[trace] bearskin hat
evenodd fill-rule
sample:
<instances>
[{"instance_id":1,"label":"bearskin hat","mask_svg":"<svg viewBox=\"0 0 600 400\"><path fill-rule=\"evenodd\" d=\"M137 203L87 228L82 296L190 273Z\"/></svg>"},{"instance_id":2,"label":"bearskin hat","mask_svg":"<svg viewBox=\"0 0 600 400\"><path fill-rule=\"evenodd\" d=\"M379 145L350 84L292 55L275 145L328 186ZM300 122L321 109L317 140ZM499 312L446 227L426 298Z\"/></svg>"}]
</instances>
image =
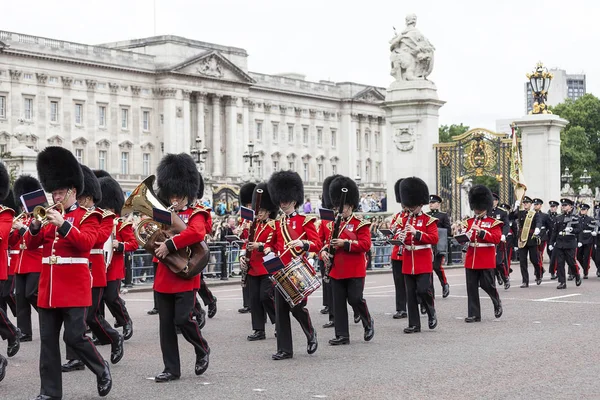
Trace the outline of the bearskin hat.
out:
<instances>
[{"instance_id":1,"label":"bearskin hat","mask_svg":"<svg viewBox=\"0 0 600 400\"><path fill-rule=\"evenodd\" d=\"M98 202L97 206L103 209L108 210L106 209L113 210L116 214L120 215L122 209L125 201L123 191L117 181L110 177L102 177L98 179L100 188L102 195L102 199Z\"/></svg>"},{"instance_id":2,"label":"bearskin hat","mask_svg":"<svg viewBox=\"0 0 600 400\"><path fill-rule=\"evenodd\" d=\"M50 193L56 190L61 189L75 188L78 196L83 192L84 186L84 179L80 164L71 152L64 148L57 146L49 146L40 152L37 157L36 166L40 182L45 191Z\"/></svg>"},{"instance_id":3,"label":"bearskin hat","mask_svg":"<svg viewBox=\"0 0 600 400\"><path fill-rule=\"evenodd\" d=\"M21 203L19 198L19 201L15 201L15 198L12 189L9 189L9 193L5 199L1 201L0 202L3 206L10 208L15 211L16 214L20 213L21 207Z\"/></svg>"},{"instance_id":4,"label":"bearskin hat","mask_svg":"<svg viewBox=\"0 0 600 400\"><path fill-rule=\"evenodd\" d=\"M99 178L106 177L112 177L107 171L99 169L95 169L97 170L93 170L94 175L99 179Z\"/></svg>"},{"instance_id":5,"label":"bearskin hat","mask_svg":"<svg viewBox=\"0 0 600 400\"><path fill-rule=\"evenodd\" d=\"M401 178L397 180L394 186L394 190L395 194L396 202L400 204L402 203L400 193L400 185L404 178Z\"/></svg>"},{"instance_id":6,"label":"bearskin hat","mask_svg":"<svg viewBox=\"0 0 600 400\"><path fill-rule=\"evenodd\" d=\"M489 188L483 185L474 185L469 191L468 195L469 199L469 204L471 209L481 211L486 210L491 210L493 206L493 197L492 193Z\"/></svg>"},{"instance_id":7,"label":"bearskin hat","mask_svg":"<svg viewBox=\"0 0 600 400\"><path fill-rule=\"evenodd\" d=\"M42 189L40 182L35 178L29 175L22 175L18 178L17 178L13 185L13 189L12 189L14 200L17 204L22 204L20 199L22 195L36 191Z\"/></svg>"},{"instance_id":8,"label":"bearskin hat","mask_svg":"<svg viewBox=\"0 0 600 400\"><path fill-rule=\"evenodd\" d=\"M203 198L204 196L204 191L205 187L203 178L201 174L199 172L198 175L198 189L196 198L199 200Z\"/></svg>"},{"instance_id":9,"label":"bearskin hat","mask_svg":"<svg viewBox=\"0 0 600 400\"><path fill-rule=\"evenodd\" d=\"M6 168L4 164L0 162L0 201L2 201L6 199L11 189L10 186L10 177Z\"/></svg>"},{"instance_id":10,"label":"bearskin hat","mask_svg":"<svg viewBox=\"0 0 600 400\"><path fill-rule=\"evenodd\" d=\"M102 194L100 186L98 179L91 170L90 168L84 165L81 165L81 169L83 173L84 181L84 187L82 192L77 192L77 197L84 196L88 196L92 197L95 204L99 203L102 199Z\"/></svg>"},{"instance_id":11,"label":"bearskin hat","mask_svg":"<svg viewBox=\"0 0 600 400\"><path fill-rule=\"evenodd\" d=\"M252 203L253 199L253 194L255 189L257 185L255 183L251 182L247 182L241 186L239 193L239 202L241 206L245 206Z\"/></svg>"},{"instance_id":12,"label":"bearskin hat","mask_svg":"<svg viewBox=\"0 0 600 400\"><path fill-rule=\"evenodd\" d=\"M328 209L332 209L333 207L330 196L329 191L330 186L332 181L337 178L343 176L341 175L337 174L335 175L329 176L325 179L323 183L322 202L322 207Z\"/></svg>"},{"instance_id":13,"label":"bearskin hat","mask_svg":"<svg viewBox=\"0 0 600 400\"><path fill-rule=\"evenodd\" d=\"M160 162L157 168L157 184L162 197L168 199L172 196L182 196L186 197L190 203L197 197L199 183L198 178L198 172L196 164L190 155L185 153L178 154L167 154Z\"/></svg>"},{"instance_id":14,"label":"bearskin hat","mask_svg":"<svg viewBox=\"0 0 600 400\"><path fill-rule=\"evenodd\" d=\"M426 183L421 179L417 177L410 177L402 180L399 189L400 198L404 207L415 207L421 205L429 204L429 191Z\"/></svg>"},{"instance_id":15,"label":"bearskin hat","mask_svg":"<svg viewBox=\"0 0 600 400\"><path fill-rule=\"evenodd\" d=\"M280 171L273 173L268 182L268 187L271 198L275 204L279 205L283 202L287 202L292 201L296 202L296 207L300 206L304 200L304 189L302 180L298 173L290 170L285 171Z\"/></svg>"},{"instance_id":16,"label":"bearskin hat","mask_svg":"<svg viewBox=\"0 0 600 400\"><path fill-rule=\"evenodd\" d=\"M357 184L350 178L343 176L339 176L332 181L329 187L329 195L331 203L333 207L341 207L340 203L342 195L342 188L349 189L346 195L345 204L351 205L353 209L357 209L359 204L359 192Z\"/></svg>"},{"instance_id":17,"label":"bearskin hat","mask_svg":"<svg viewBox=\"0 0 600 400\"><path fill-rule=\"evenodd\" d=\"M256 201L257 197L257 190L262 188L263 193L262 193L260 205L260 209L266 209L269 213L269 218L273 219L276 217L279 207L273 203L269 194L266 182L262 182L257 184L253 193L252 198L252 207L255 208Z\"/></svg>"}]
</instances>

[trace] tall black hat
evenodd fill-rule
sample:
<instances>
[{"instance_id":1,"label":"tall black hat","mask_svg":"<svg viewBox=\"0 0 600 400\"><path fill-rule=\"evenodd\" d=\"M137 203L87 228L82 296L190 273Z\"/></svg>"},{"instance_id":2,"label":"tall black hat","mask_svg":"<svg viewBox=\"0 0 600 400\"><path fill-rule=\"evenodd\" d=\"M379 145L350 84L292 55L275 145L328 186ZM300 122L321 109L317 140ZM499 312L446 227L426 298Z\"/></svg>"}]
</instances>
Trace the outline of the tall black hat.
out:
<instances>
[{"instance_id":1,"label":"tall black hat","mask_svg":"<svg viewBox=\"0 0 600 400\"><path fill-rule=\"evenodd\" d=\"M196 198L199 200L203 198L204 196L204 191L205 187L204 182L202 175L198 172L198 189Z\"/></svg>"},{"instance_id":2,"label":"tall black hat","mask_svg":"<svg viewBox=\"0 0 600 400\"><path fill-rule=\"evenodd\" d=\"M255 206L257 195L257 190L262 188L263 193L262 193L260 205L260 209L266 209L269 213L269 218L273 219L276 217L279 207L274 204L270 196L266 182L262 182L257 184L253 192L252 201L252 205L253 209Z\"/></svg>"},{"instance_id":3,"label":"tall black hat","mask_svg":"<svg viewBox=\"0 0 600 400\"><path fill-rule=\"evenodd\" d=\"M244 206L252 203L253 195L253 193L257 185L252 182L248 182L241 186L239 193L239 202L241 206Z\"/></svg>"},{"instance_id":4,"label":"tall black hat","mask_svg":"<svg viewBox=\"0 0 600 400\"><path fill-rule=\"evenodd\" d=\"M359 192L357 184L350 178L345 176L341 176L334 179L331 183L329 187L329 194L331 202L333 207L341 207L340 203L342 195L342 188L349 189L346 195L345 204L351 205L353 209L357 209L359 204Z\"/></svg>"},{"instance_id":5,"label":"tall black hat","mask_svg":"<svg viewBox=\"0 0 600 400\"><path fill-rule=\"evenodd\" d=\"M120 215L122 209L125 201L123 191L118 182L114 179L110 177L102 177L98 179L101 192L103 198L97 204L97 206L103 209L108 209L113 210L118 215Z\"/></svg>"},{"instance_id":6,"label":"tall black hat","mask_svg":"<svg viewBox=\"0 0 600 400\"><path fill-rule=\"evenodd\" d=\"M404 207L414 207L430 203L429 202L429 191L426 183L421 179L417 177L410 177L402 180L399 189L400 198Z\"/></svg>"},{"instance_id":7,"label":"tall black hat","mask_svg":"<svg viewBox=\"0 0 600 400\"><path fill-rule=\"evenodd\" d=\"M177 154L167 154L160 162L157 168L157 183L162 199L168 199L172 196L180 196L187 197L188 202L192 202L197 197L199 183L197 166L193 159L189 154L183 153Z\"/></svg>"},{"instance_id":8,"label":"tall black hat","mask_svg":"<svg viewBox=\"0 0 600 400\"><path fill-rule=\"evenodd\" d=\"M98 178L107 177L112 177L107 171L99 169L94 169L96 170L93 170L94 175Z\"/></svg>"},{"instance_id":9,"label":"tall black hat","mask_svg":"<svg viewBox=\"0 0 600 400\"><path fill-rule=\"evenodd\" d=\"M285 171L274 172L268 182L268 187L271 198L275 204L279 205L283 202L288 202L292 201L296 202L296 207L300 206L304 200L304 189L302 180L298 173L290 170Z\"/></svg>"},{"instance_id":10,"label":"tall black hat","mask_svg":"<svg viewBox=\"0 0 600 400\"><path fill-rule=\"evenodd\" d=\"M330 197L329 193L329 189L332 181L337 178L342 176L343 175L341 175L337 174L326 177L323 183L323 189L321 203L322 201L322 207L328 209L332 209L333 207Z\"/></svg>"},{"instance_id":11,"label":"tall black hat","mask_svg":"<svg viewBox=\"0 0 600 400\"><path fill-rule=\"evenodd\" d=\"M10 177L6 168L4 164L0 162L0 201L2 201L6 199L11 189L10 186Z\"/></svg>"},{"instance_id":12,"label":"tall black hat","mask_svg":"<svg viewBox=\"0 0 600 400\"><path fill-rule=\"evenodd\" d=\"M40 182L45 191L50 193L56 190L62 189L75 188L78 196L83 192L84 186L84 179L80 164L71 152L64 148L56 146L49 146L40 152L37 157L36 166Z\"/></svg>"},{"instance_id":13,"label":"tall black hat","mask_svg":"<svg viewBox=\"0 0 600 400\"><path fill-rule=\"evenodd\" d=\"M29 175L25 174L16 179L13 185L13 193L14 201L18 204L22 204L20 199L22 195L36 191L42 189L40 182L35 178Z\"/></svg>"},{"instance_id":14,"label":"tall black hat","mask_svg":"<svg viewBox=\"0 0 600 400\"><path fill-rule=\"evenodd\" d=\"M99 203L102 199L102 193L98 179L91 170L90 168L84 165L81 165L81 169L83 173L84 181L84 187L82 192L77 192L77 197L84 196L88 196L92 197L95 204Z\"/></svg>"},{"instance_id":15,"label":"tall black hat","mask_svg":"<svg viewBox=\"0 0 600 400\"><path fill-rule=\"evenodd\" d=\"M483 185L473 185L468 194L469 200L469 204L471 209L481 211L485 210L487 211L493 209L493 197L492 193L489 188Z\"/></svg>"},{"instance_id":16,"label":"tall black hat","mask_svg":"<svg viewBox=\"0 0 600 400\"><path fill-rule=\"evenodd\" d=\"M400 185L404 178L401 178L397 180L394 186L394 190L395 194L396 202L400 204L402 203L400 193Z\"/></svg>"},{"instance_id":17,"label":"tall black hat","mask_svg":"<svg viewBox=\"0 0 600 400\"><path fill-rule=\"evenodd\" d=\"M13 190L9 188L9 193L5 199L0 201L0 205L1 204L6 207L10 208L15 211L16 214L20 213L21 208L21 204L20 200L15 202L15 198L13 194Z\"/></svg>"}]
</instances>

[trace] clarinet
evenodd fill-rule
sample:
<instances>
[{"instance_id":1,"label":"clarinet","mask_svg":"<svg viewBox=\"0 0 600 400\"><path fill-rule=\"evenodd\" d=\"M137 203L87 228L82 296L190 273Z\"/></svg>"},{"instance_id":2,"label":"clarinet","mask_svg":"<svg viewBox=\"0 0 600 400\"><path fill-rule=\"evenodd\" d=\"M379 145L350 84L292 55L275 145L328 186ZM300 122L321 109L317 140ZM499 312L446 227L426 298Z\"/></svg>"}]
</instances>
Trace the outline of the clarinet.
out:
<instances>
[{"instance_id":1,"label":"clarinet","mask_svg":"<svg viewBox=\"0 0 600 400\"><path fill-rule=\"evenodd\" d=\"M332 230L331 240L338 239L340 234L340 227L342 219L342 214L345 203L348 190L347 188L342 188L341 191L342 192L341 197L340 204L334 225L333 232ZM330 281L329 274L333 265L333 261L335 256L336 248L332 246L330 240L330 244L328 249L329 259L329 263L325 265L325 270L323 280L327 283Z\"/></svg>"},{"instance_id":2,"label":"clarinet","mask_svg":"<svg viewBox=\"0 0 600 400\"><path fill-rule=\"evenodd\" d=\"M256 191L256 198L254 210L254 219L249 230L248 241L249 244L254 238L256 227L258 223L258 219L257 215L260 208L261 201L263 190L258 188ZM245 256L247 264L246 265L246 270L242 269L241 274L241 286L246 288L246 282L248 273L250 258L253 250L246 249L246 253Z\"/></svg>"}]
</instances>

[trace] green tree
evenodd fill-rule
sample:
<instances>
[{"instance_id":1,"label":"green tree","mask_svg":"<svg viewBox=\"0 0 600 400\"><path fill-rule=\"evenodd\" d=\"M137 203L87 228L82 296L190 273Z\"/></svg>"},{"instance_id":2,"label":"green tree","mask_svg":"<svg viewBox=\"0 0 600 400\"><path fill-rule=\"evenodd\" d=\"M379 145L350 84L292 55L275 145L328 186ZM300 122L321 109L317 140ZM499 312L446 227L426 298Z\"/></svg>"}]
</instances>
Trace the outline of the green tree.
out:
<instances>
[{"instance_id":1,"label":"green tree","mask_svg":"<svg viewBox=\"0 0 600 400\"><path fill-rule=\"evenodd\" d=\"M462 124L441 125L439 128L439 142L441 143L450 142L454 136L461 135L469 130L469 126L466 126Z\"/></svg>"}]
</instances>

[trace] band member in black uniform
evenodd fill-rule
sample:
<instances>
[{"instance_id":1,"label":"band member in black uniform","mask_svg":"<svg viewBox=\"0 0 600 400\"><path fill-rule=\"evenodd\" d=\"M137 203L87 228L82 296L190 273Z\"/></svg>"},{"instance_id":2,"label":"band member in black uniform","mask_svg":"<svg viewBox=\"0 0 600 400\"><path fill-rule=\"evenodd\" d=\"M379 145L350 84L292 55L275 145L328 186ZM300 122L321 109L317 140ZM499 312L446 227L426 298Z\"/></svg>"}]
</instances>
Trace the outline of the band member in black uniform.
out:
<instances>
[{"instance_id":1,"label":"band member in black uniform","mask_svg":"<svg viewBox=\"0 0 600 400\"><path fill-rule=\"evenodd\" d=\"M241 206L248 208L252 208L252 198L255 188L256 188L256 184L252 182L248 182L241 186L239 194L239 202ZM248 313L251 311L249 293L249 288L247 284L242 290L243 307L237 310L240 313ZM240 238L244 240L247 239L248 231L248 226L243 226L243 221L237 229L241 229ZM240 218L239 221L242 221Z\"/></svg>"},{"instance_id":2,"label":"band member in black uniform","mask_svg":"<svg viewBox=\"0 0 600 400\"><path fill-rule=\"evenodd\" d=\"M394 245L392 248L391 260L395 292L396 313L393 316L394 319L403 319L408 317L407 310L406 289L404 276L402 272L402 245ZM402 231L402 220L406 213L404 210L393 215L390 226L390 230L392 231L392 239L397 239ZM397 203L402 204L400 196L400 185L403 179L401 178L394 184L395 198Z\"/></svg>"},{"instance_id":3,"label":"band member in black uniform","mask_svg":"<svg viewBox=\"0 0 600 400\"><path fill-rule=\"evenodd\" d=\"M508 211L498 206L499 200L499 196L495 193L493 193L493 207L489 212L489 216L503 223L502 228L502 234L500 243L496 247L496 257L495 259L496 267L495 271L499 286L503 284L506 291L510 288L510 279L509 274L510 262L509 251L510 243L508 243L507 238L510 231L510 224L508 216Z\"/></svg>"},{"instance_id":4,"label":"band member in black uniform","mask_svg":"<svg viewBox=\"0 0 600 400\"><path fill-rule=\"evenodd\" d=\"M579 218L582 229L581 233L579 234L579 238L577 254L577 259L583 271L583 279L588 279L588 274L590 267L590 263L595 243L595 236L597 236L598 230L597 221L588 215L590 206L584 203L580 205L580 213Z\"/></svg>"},{"instance_id":5,"label":"band member in black uniform","mask_svg":"<svg viewBox=\"0 0 600 400\"><path fill-rule=\"evenodd\" d=\"M519 234L517 238L519 250L519 258L522 277L522 283L521 288L529 288L529 275L527 261L528 256L534 267L534 271L537 285L541 284L543 276L543 270L539 263L537 246L539 245L539 235L541 231L541 220L535 211L531 209L532 199L525 195L522 200L524 210L519 210L519 200L514 205L518 208L512 213L518 221Z\"/></svg>"},{"instance_id":6,"label":"band member in black uniform","mask_svg":"<svg viewBox=\"0 0 600 400\"><path fill-rule=\"evenodd\" d=\"M439 195L431 194L429 200L429 208L430 210L428 214L438 219L438 229L446 229L448 239L452 234L451 224L447 213L439 211L441 205L442 199ZM433 269L438 278L443 289L443 298L448 297L450 288L448 283L443 265L445 261L446 253L438 251L438 246L434 246L434 250ZM433 279L432 284L433 286Z\"/></svg>"},{"instance_id":7,"label":"band member in black uniform","mask_svg":"<svg viewBox=\"0 0 600 400\"><path fill-rule=\"evenodd\" d=\"M511 205L504 203L499 206L508 212L508 219L510 227L507 236L507 245L509 265L509 274L512 273L512 268L510 268L510 263L517 260L518 248L518 223L515 218L515 215L511 212L508 211L511 210Z\"/></svg>"},{"instance_id":8,"label":"band member in black uniform","mask_svg":"<svg viewBox=\"0 0 600 400\"><path fill-rule=\"evenodd\" d=\"M558 202L551 200L549 203L550 208L547 214L550 221L550 225L554 228L555 221L558 215L557 209L560 204ZM546 250L549 257L549 267L551 275L551 279L553 280L557 279L556 272L556 259L552 256L552 252L547 245ZM549 243L550 241L550 237L552 236L552 232L549 232Z\"/></svg>"},{"instance_id":9,"label":"band member in black uniform","mask_svg":"<svg viewBox=\"0 0 600 400\"><path fill-rule=\"evenodd\" d=\"M578 236L582 229L578 216L575 215L573 211L574 202L566 197L561 200L562 214L556 218L550 242L552 243L550 250L555 254L557 262L557 268L559 284L556 289L566 289L565 262L567 263L570 271L574 271L576 278L576 286L580 286L582 281L576 261L576 252L578 240Z\"/></svg>"},{"instance_id":10,"label":"band member in black uniform","mask_svg":"<svg viewBox=\"0 0 600 400\"><path fill-rule=\"evenodd\" d=\"M538 198L533 198L533 204L534 210L537 214L540 220L541 229L539 234L540 242L538 246L538 257L540 268L544 269L543 268L543 256L549 239L551 235L552 222L548 214L542 212L543 200Z\"/></svg>"}]
</instances>

